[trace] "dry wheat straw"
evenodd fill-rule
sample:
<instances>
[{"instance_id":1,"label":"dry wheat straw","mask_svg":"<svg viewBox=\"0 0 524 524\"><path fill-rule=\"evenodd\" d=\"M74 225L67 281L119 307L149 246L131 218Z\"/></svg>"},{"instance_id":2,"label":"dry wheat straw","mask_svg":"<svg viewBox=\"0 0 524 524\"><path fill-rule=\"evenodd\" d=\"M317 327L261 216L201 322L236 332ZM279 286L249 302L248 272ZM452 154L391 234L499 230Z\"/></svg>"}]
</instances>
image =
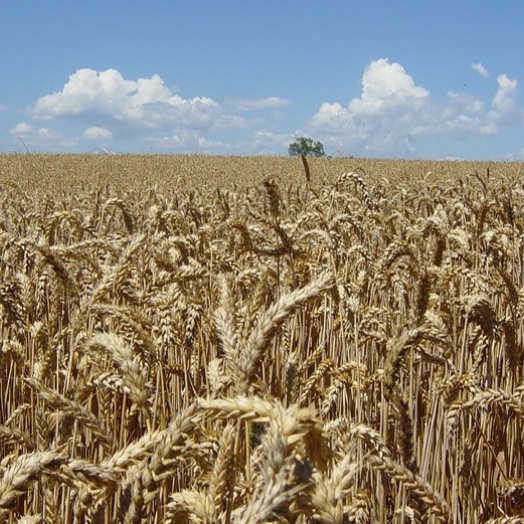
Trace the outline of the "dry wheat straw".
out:
<instances>
[{"instance_id":1,"label":"dry wheat straw","mask_svg":"<svg viewBox=\"0 0 524 524\"><path fill-rule=\"evenodd\" d=\"M164 156L0 155L0 399L0 520L4 522L122 523L197 522L366 523L409 522L522 522L524 465L523 434L524 263L522 258L524 202L520 165L506 164L410 162L344 158L315 159Z\"/></svg>"}]
</instances>

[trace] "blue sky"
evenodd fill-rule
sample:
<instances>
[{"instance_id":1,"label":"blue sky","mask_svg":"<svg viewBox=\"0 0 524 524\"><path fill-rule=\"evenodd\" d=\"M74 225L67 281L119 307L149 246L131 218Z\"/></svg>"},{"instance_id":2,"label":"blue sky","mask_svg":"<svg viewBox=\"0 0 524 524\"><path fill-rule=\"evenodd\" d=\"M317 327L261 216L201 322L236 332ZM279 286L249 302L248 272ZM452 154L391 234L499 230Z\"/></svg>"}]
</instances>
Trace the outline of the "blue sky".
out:
<instances>
[{"instance_id":1,"label":"blue sky","mask_svg":"<svg viewBox=\"0 0 524 524\"><path fill-rule=\"evenodd\" d=\"M226 0L126 0L2 0L0 35L0 152L24 151L45 152L87 152L98 146L121 152L252 154L286 154L288 144L297 136L310 136L324 144L326 153L373 157L415 158L524 159L524 30L524 2L520 0L368 0L364 1Z\"/></svg>"}]
</instances>

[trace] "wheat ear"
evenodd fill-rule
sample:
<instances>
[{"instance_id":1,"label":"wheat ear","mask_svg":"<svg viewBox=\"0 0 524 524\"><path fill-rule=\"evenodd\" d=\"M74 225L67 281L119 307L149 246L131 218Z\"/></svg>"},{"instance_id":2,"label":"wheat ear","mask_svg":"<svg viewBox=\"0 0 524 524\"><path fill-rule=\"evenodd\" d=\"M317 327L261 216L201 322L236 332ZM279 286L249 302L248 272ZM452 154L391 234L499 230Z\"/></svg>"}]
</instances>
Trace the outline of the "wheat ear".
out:
<instances>
[{"instance_id":1,"label":"wheat ear","mask_svg":"<svg viewBox=\"0 0 524 524\"><path fill-rule=\"evenodd\" d=\"M266 347L285 320L299 307L310 300L317 297L323 292L334 286L334 279L331 274L325 273L305 287L285 294L259 317L248 339L246 344L242 344L238 355L234 355L236 365L240 372L244 376L246 383L249 383L255 372L258 364Z\"/></svg>"},{"instance_id":2,"label":"wheat ear","mask_svg":"<svg viewBox=\"0 0 524 524\"><path fill-rule=\"evenodd\" d=\"M15 502L17 498L23 494L29 482L38 478L46 470L54 470L67 462L68 459L64 456L52 451L44 451L40 452L34 452L20 456L16 461L5 470L0 481L0 517L5 517L9 509Z\"/></svg>"}]
</instances>

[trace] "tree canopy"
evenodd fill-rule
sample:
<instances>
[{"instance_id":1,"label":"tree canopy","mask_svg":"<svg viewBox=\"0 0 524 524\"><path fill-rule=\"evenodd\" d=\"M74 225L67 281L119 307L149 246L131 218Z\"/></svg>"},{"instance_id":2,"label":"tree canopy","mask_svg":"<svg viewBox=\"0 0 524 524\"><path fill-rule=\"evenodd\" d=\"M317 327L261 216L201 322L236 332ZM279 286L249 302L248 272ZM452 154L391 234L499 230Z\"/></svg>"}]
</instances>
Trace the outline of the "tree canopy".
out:
<instances>
[{"instance_id":1,"label":"tree canopy","mask_svg":"<svg viewBox=\"0 0 524 524\"><path fill-rule=\"evenodd\" d=\"M302 155L316 157L320 157L325 156L324 147L322 143L318 141L314 141L311 137L297 137L294 142L290 143L288 150L289 156L298 156Z\"/></svg>"}]
</instances>

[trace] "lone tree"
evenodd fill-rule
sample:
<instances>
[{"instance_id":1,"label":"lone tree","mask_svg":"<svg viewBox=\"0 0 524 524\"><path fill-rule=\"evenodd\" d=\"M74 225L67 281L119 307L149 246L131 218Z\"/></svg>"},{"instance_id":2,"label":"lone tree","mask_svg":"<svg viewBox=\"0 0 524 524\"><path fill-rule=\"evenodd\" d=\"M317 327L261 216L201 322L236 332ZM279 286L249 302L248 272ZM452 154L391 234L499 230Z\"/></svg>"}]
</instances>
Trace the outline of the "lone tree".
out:
<instances>
[{"instance_id":1,"label":"lone tree","mask_svg":"<svg viewBox=\"0 0 524 524\"><path fill-rule=\"evenodd\" d=\"M288 152L290 156L301 156L301 155L317 157L321 157L325 156L324 147L322 143L318 141L314 141L312 138L306 137L297 137L294 142L289 145Z\"/></svg>"}]
</instances>

